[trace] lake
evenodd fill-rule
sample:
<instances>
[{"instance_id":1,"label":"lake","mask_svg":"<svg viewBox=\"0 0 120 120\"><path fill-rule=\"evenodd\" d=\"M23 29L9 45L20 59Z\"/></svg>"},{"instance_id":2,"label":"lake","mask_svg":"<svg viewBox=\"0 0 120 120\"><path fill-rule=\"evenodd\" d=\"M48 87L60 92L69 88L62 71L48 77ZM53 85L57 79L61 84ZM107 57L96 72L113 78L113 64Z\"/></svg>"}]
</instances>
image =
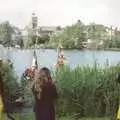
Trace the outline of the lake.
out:
<instances>
[{"instance_id":1,"label":"lake","mask_svg":"<svg viewBox=\"0 0 120 120\"><path fill-rule=\"evenodd\" d=\"M65 50L64 52L65 56L67 59L68 60L67 65L68 65L73 68L77 66L78 65L82 66L87 65L88 65L92 66L95 62L96 61L99 65L104 67L106 65L107 61L109 61L109 65L115 65L119 63L120 61L120 52L112 51L91 51L85 50L81 51L77 50ZM13 61L14 65L15 71L17 74L17 75L21 75L24 71L25 69L31 65L33 56L33 50L11 50L7 52L7 57ZM39 68L40 66L45 66L49 68L54 69L55 67L56 62L58 53L57 52L56 50L51 50L47 49L47 50L42 49L38 49L40 50L36 50L38 61Z\"/></svg>"}]
</instances>

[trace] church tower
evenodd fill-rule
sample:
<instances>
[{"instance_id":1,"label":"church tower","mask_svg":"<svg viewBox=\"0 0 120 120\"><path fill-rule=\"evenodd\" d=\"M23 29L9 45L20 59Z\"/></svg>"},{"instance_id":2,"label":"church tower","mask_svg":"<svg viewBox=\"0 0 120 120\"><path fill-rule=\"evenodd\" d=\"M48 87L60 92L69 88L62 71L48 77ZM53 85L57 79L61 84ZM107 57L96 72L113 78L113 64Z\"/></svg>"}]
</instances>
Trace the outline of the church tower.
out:
<instances>
[{"instance_id":1,"label":"church tower","mask_svg":"<svg viewBox=\"0 0 120 120\"><path fill-rule=\"evenodd\" d=\"M38 18L35 13L32 13L32 29L35 36L37 35L38 23Z\"/></svg>"}]
</instances>

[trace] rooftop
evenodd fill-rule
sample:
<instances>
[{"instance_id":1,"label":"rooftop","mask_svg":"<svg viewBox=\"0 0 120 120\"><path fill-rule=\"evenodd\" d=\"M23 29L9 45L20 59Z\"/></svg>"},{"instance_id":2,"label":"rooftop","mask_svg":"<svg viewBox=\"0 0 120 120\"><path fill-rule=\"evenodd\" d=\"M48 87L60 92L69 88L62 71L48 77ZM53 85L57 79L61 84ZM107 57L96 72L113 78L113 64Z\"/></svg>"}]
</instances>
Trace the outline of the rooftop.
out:
<instances>
[{"instance_id":1,"label":"rooftop","mask_svg":"<svg viewBox=\"0 0 120 120\"><path fill-rule=\"evenodd\" d=\"M40 28L39 26L40 30L45 31L56 31L56 28L58 27L54 26L40 26Z\"/></svg>"}]
</instances>

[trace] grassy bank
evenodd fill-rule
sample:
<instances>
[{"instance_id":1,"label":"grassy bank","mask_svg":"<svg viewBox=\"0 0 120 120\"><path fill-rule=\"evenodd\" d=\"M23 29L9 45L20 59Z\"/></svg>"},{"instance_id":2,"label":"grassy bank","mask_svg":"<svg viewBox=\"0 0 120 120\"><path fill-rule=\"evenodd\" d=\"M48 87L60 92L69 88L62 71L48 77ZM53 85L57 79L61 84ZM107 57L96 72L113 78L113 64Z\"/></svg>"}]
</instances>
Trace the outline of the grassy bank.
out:
<instances>
[{"instance_id":1,"label":"grassy bank","mask_svg":"<svg viewBox=\"0 0 120 120\"><path fill-rule=\"evenodd\" d=\"M89 48L64 48L64 50L86 50L93 51L91 50L102 51L120 51L120 48L100 48L102 49L91 48L87 49ZM39 48L43 49L47 49L56 50L58 47L59 46L53 47L46 46L48 47L44 46L40 46L35 49L41 49ZM26 48L26 50L29 49L34 49L34 47L29 47L31 48ZM25 48L24 47L24 49L25 49Z\"/></svg>"},{"instance_id":2,"label":"grassy bank","mask_svg":"<svg viewBox=\"0 0 120 120\"><path fill-rule=\"evenodd\" d=\"M35 114L31 114L27 116L21 116L17 114L15 116L14 114L15 120L35 120L34 115ZM110 120L110 118L106 117L94 117L90 118L85 117L77 119L80 120ZM61 118L56 118L56 120L77 120L75 118L67 117L59 117Z\"/></svg>"},{"instance_id":3,"label":"grassy bank","mask_svg":"<svg viewBox=\"0 0 120 120\"><path fill-rule=\"evenodd\" d=\"M120 51L120 48L107 48L103 50L110 51Z\"/></svg>"},{"instance_id":4,"label":"grassy bank","mask_svg":"<svg viewBox=\"0 0 120 120\"><path fill-rule=\"evenodd\" d=\"M81 118L77 120L110 120L110 118L100 117L102 118L97 117L99 118ZM16 120L36 120L30 116L31 117L24 118L26 117L16 117ZM68 117L62 117L64 118L59 118L59 120L76 120ZM57 120L58 120L58 119L57 118Z\"/></svg>"}]
</instances>

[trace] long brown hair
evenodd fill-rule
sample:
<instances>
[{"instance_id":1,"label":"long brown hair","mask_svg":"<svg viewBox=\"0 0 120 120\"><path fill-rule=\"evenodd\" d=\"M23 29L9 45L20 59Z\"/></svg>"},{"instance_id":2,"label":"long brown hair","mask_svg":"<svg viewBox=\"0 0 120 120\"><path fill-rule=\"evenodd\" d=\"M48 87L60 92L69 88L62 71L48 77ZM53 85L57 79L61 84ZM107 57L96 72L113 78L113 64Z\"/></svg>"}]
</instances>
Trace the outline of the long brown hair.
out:
<instances>
[{"instance_id":1,"label":"long brown hair","mask_svg":"<svg viewBox=\"0 0 120 120\"><path fill-rule=\"evenodd\" d=\"M52 84L53 83L50 70L48 68L44 67L40 70L43 71L46 75L47 79L46 83Z\"/></svg>"},{"instance_id":2,"label":"long brown hair","mask_svg":"<svg viewBox=\"0 0 120 120\"><path fill-rule=\"evenodd\" d=\"M43 87L47 84L52 84L52 80L50 70L47 68L45 67L41 69L40 70L37 74L36 76L38 77L35 77L34 84L33 83L34 90L37 94L37 98L40 99L41 97L41 93L43 89Z\"/></svg>"}]
</instances>

